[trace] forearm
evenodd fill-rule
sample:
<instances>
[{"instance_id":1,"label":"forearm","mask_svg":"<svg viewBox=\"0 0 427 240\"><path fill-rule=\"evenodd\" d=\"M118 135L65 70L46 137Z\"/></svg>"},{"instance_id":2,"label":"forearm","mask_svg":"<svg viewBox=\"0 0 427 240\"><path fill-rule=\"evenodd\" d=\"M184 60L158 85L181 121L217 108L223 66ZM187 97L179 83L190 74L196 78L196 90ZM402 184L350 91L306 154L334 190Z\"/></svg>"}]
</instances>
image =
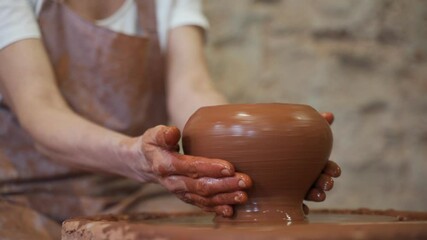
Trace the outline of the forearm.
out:
<instances>
[{"instance_id":1,"label":"forearm","mask_svg":"<svg viewBox=\"0 0 427 240\"><path fill-rule=\"evenodd\" d=\"M78 115L68 109L60 109L48 107L43 104L36 103L32 106L33 110L27 114L20 116L22 126L31 136L37 149L42 153L53 160L58 161L71 166L87 170L113 173L127 176L130 174L130 162L125 162L125 160L133 160L133 156L126 156L127 149L126 142L131 140L129 137L123 135L102 127L90 122ZM129 176L135 178L137 176Z\"/></svg>"},{"instance_id":2,"label":"forearm","mask_svg":"<svg viewBox=\"0 0 427 240\"><path fill-rule=\"evenodd\" d=\"M224 104L228 103L224 96L219 93L211 83L208 74L201 72L192 72L191 74L180 76L175 76L172 78L176 79L181 78L178 82L187 82L171 93L170 100L168 104L169 110L173 123L182 130L186 122L193 112L199 108L205 106Z\"/></svg>"},{"instance_id":3,"label":"forearm","mask_svg":"<svg viewBox=\"0 0 427 240\"><path fill-rule=\"evenodd\" d=\"M54 76L40 40L32 39L15 43L0 52L0 89L5 98L7 103L13 110L23 128L30 134L39 150L52 159L71 165L87 169L117 173L123 175L131 174L128 168L136 159L126 155L128 148L124 143L130 141L128 137L99 126L79 116L70 109L61 95L55 83Z\"/></svg>"},{"instance_id":4,"label":"forearm","mask_svg":"<svg viewBox=\"0 0 427 240\"><path fill-rule=\"evenodd\" d=\"M217 91L213 85L207 69L207 65L204 53L204 47L201 30L196 27L188 26L173 29L170 33L168 44L167 66L168 100L168 109L173 123L182 129L189 116L196 110L203 106L225 104L227 101L224 96Z\"/></svg>"}]
</instances>

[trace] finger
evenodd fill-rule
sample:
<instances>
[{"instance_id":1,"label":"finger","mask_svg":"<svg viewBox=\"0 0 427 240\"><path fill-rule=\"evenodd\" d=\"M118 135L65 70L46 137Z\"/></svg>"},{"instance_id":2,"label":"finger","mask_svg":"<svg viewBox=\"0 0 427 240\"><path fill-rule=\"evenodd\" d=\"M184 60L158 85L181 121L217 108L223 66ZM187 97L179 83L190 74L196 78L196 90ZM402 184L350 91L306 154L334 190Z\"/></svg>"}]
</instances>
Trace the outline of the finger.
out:
<instances>
[{"instance_id":1,"label":"finger","mask_svg":"<svg viewBox=\"0 0 427 240\"><path fill-rule=\"evenodd\" d=\"M306 195L305 199L311 201L317 202L321 202L325 200L326 196L325 192L323 190L315 188L313 188L309 190L309 191Z\"/></svg>"},{"instance_id":2,"label":"finger","mask_svg":"<svg viewBox=\"0 0 427 240\"><path fill-rule=\"evenodd\" d=\"M227 205L221 205L223 206L218 206L214 207L214 211L215 211L217 215L220 215L224 217L232 217L233 215L233 208L231 206Z\"/></svg>"},{"instance_id":3,"label":"finger","mask_svg":"<svg viewBox=\"0 0 427 240\"><path fill-rule=\"evenodd\" d=\"M250 178L245 174L240 173L236 173L235 177L219 178L220 179L212 178L204 178L194 179L189 177L183 176L170 176L165 178L161 180L163 185L170 191L174 193L191 193L206 197L221 193L227 193L239 191L252 187L252 182Z\"/></svg>"},{"instance_id":4,"label":"finger","mask_svg":"<svg viewBox=\"0 0 427 240\"><path fill-rule=\"evenodd\" d=\"M213 159L201 157L192 156L173 153L174 157L171 164L172 164L174 171L169 172L170 175L180 175L187 176L193 178L199 178L206 177L215 178L228 177L233 176L235 172L234 168L232 164L224 160L218 159Z\"/></svg>"},{"instance_id":5,"label":"finger","mask_svg":"<svg viewBox=\"0 0 427 240\"><path fill-rule=\"evenodd\" d=\"M221 179L211 178L201 178L194 180L188 181L187 186L188 192L203 196L212 196L216 194L223 193L228 193L247 189L252 186L252 182L248 175L240 173L236 173L234 177L220 178Z\"/></svg>"},{"instance_id":6,"label":"finger","mask_svg":"<svg viewBox=\"0 0 427 240\"><path fill-rule=\"evenodd\" d=\"M241 204L247 201L248 198L246 193L242 191L236 191L238 192L228 193L219 194L212 196L214 197L204 197L196 194L190 193L186 193L183 197L190 203L198 206L211 207L222 205L228 205Z\"/></svg>"},{"instance_id":7,"label":"finger","mask_svg":"<svg viewBox=\"0 0 427 240\"><path fill-rule=\"evenodd\" d=\"M227 205L220 205L222 206L208 207L201 207L201 209L207 212L215 212L217 215L225 217L232 217L233 215L233 209L231 206Z\"/></svg>"},{"instance_id":8,"label":"finger","mask_svg":"<svg viewBox=\"0 0 427 240\"><path fill-rule=\"evenodd\" d=\"M303 203L303 207L302 205L303 209L303 211L305 215L308 215L309 213L309 209L307 205Z\"/></svg>"},{"instance_id":9,"label":"finger","mask_svg":"<svg viewBox=\"0 0 427 240\"><path fill-rule=\"evenodd\" d=\"M323 173L335 178L340 176L341 174L341 169L339 165L333 161L329 160L324 168L322 172L324 172Z\"/></svg>"},{"instance_id":10,"label":"finger","mask_svg":"<svg viewBox=\"0 0 427 240\"><path fill-rule=\"evenodd\" d=\"M333 113L329 112L323 112L325 113L321 113L321 114L330 125L334 122L334 117Z\"/></svg>"},{"instance_id":11,"label":"finger","mask_svg":"<svg viewBox=\"0 0 427 240\"><path fill-rule=\"evenodd\" d=\"M325 174L321 174L314 184L315 188L316 188L320 189L324 191L328 191L332 189L334 184L334 181L331 176Z\"/></svg>"},{"instance_id":12,"label":"finger","mask_svg":"<svg viewBox=\"0 0 427 240\"><path fill-rule=\"evenodd\" d=\"M203 211L208 212L214 212L218 215L225 217L231 217L233 214L233 208L229 205L222 205L209 207L203 206L204 205L198 206L197 204L193 204L201 208Z\"/></svg>"},{"instance_id":13,"label":"finger","mask_svg":"<svg viewBox=\"0 0 427 240\"><path fill-rule=\"evenodd\" d=\"M148 129L144 134L143 136L143 140L144 144L162 147L162 148L170 150L175 150L177 147L179 140L181 136L180 132L178 128L173 126L169 127L169 126L160 125L153 128Z\"/></svg>"},{"instance_id":14,"label":"finger","mask_svg":"<svg viewBox=\"0 0 427 240\"><path fill-rule=\"evenodd\" d=\"M233 211L232 207L228 205L208 206L203 205L198 202L193 200L188 194L180 193L182 194L176 194L177 197L187 203L190 204L194 205L202 209L203 211L208 212L214 212L218 215L220 215L226 217L230 217L233 215Z\"/></svg>"}]
</instances>

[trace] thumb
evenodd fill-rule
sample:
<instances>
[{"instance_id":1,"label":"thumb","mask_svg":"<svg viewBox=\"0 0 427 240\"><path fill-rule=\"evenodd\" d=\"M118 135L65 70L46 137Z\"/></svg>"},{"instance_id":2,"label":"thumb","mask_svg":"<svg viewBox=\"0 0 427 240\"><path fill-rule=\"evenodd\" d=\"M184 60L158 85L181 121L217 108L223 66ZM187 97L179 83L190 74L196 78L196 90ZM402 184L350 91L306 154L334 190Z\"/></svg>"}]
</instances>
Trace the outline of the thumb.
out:
<instances>
[{"instance_id":1,"label":"thumb","mask_svg":"<svg viewBox=\"0 0 427 240\"><path fill-rule=\"evenodd\" d=\"M148 134L152 136L151 140L151 144L163 147L164 148L171 149L175 149L178 144L179 140L181 136L180 132L178 128L173 126L168 126L160 125L149 130L153 132L153 134Z\"/></svg>"},{"instance_id":2,"label":"thumb","mask_svg":"<svg viewBox=\"0 0 427 240\"><path fill-rule=\"evenodd\" d=\"M321 113L321 114L326 121L330 124L332 124L334 121L334 117L333 113L329 112L323 112L325 113Z\"/></svg>"}]
</instances>

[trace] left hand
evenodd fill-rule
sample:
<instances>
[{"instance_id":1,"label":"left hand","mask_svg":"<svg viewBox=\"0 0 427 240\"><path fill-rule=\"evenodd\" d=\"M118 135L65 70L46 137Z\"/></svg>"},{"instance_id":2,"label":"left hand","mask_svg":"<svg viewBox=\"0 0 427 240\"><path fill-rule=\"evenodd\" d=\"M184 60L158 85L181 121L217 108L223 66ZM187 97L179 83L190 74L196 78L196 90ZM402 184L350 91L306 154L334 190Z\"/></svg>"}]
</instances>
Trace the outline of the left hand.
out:
<instances>
[{"instance_id":1,"label":"left hand","mask_svg":"<svg viewBox=\"0 0 427 240\"><path fill-rule=\"evenodd\" d=\"M325 200L326 196L325 191L329 191L333 188L334 182L333 178L338 178L341 174L341 169L338 164L330 160L329 160L322 171L322 172L312 187L307 193L305 199L309 201L320 202ZM321 114L326 120L330 124L332 124L334 120L334 116L331 112L327 112ZM308 214L308 208L305 204L303 207L306 214Z\"/></svg>"},{"instance_id":2,"label":"left hand","mask_svg":"<svg viewBox=\"0 0 427 240\"><path fill-rule=\"evenodd\" d=\"M226 217L231 217L233 213L232 205L245 203L248 197L245 190L252 186L252 181L248 175L241 173L235 172L233 165L225 160L186 155L178 153L178 143L181 136L179 128L160 125L149 129L141 136L133 138L130 143L130 149L135 151L131 159L135 159L128 176L133 176L132 173L139 174L134 178L138 180L154 182L160 184L183 201L199 207L205 211L215 212L219 215Z\"/></svg>"}]
</instances>

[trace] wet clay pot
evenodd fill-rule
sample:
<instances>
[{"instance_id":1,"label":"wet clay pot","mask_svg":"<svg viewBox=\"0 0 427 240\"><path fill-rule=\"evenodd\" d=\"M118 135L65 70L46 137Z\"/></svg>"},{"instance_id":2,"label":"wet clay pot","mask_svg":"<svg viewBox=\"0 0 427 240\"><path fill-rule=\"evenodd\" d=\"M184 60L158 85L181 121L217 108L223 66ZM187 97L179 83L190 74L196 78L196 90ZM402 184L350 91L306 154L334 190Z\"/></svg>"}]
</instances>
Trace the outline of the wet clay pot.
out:
<instances>
[{"instance_id":1,"label":"wet clay pot","mask_svg":"<svg viewBox=\"0 0 427 240\"><path fill-rule=\"evenodd\" d=\"M224 159L232 163L237 171L247 174L252 178L254 185L248 192L249 199L247 203L235 206L235 214L231 219L217 216L214 221L223 223L262 222L276 222L303 221L305 217L302 208L302 202L307 192L320 174L328 159L332 148L332 134L328 123L316 110L306 105L273 103L271 104L235 104L205 107L201 108L194 113L187 122L183 132L183 146L185 154L214 158Z\"/></svg>"}]
</instances>

